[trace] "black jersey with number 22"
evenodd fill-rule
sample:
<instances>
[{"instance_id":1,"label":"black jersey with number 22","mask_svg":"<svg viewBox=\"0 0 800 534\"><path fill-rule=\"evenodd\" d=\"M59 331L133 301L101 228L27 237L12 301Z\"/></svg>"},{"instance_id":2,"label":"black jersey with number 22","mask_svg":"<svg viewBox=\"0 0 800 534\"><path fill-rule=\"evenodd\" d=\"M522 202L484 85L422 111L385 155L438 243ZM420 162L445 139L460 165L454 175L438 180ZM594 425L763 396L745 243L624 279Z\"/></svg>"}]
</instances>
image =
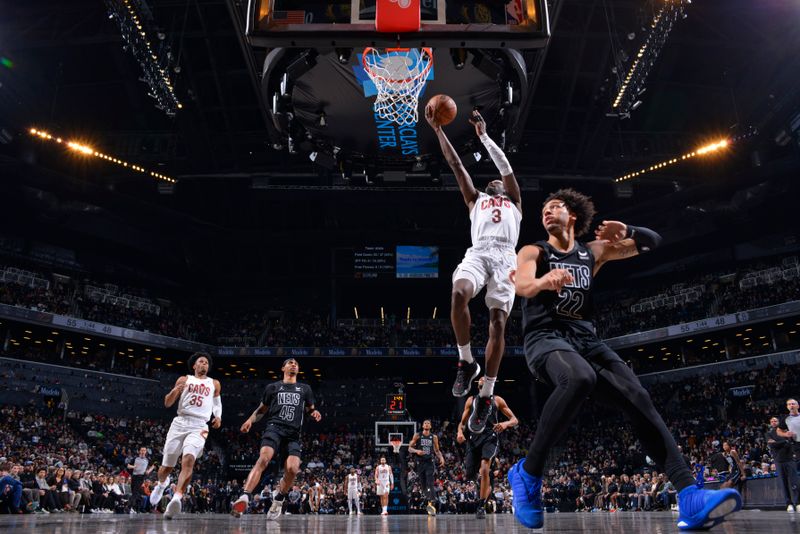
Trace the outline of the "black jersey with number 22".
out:
<instances>
[{"instance_id":1,"label":"black jersey with number 22","mask_svg":"<svg viewBox=\"0 0 800 534\"><path fill-rule=\"evenodd\" d=\"M546 241L541 241L534 244L542 250L536 268L536 277L541 278L552 270L563 269L569 271L573 278L573 282L564 286L561 291L542 291L532 298L522 299L524 333L542 328L555 327L560 323L587 323L590 328L593 318L593 306L592 297L594 258L592 253L584 244L577 242L571 251L567 252L558 251Z\"/></svg>"}]
</instances>

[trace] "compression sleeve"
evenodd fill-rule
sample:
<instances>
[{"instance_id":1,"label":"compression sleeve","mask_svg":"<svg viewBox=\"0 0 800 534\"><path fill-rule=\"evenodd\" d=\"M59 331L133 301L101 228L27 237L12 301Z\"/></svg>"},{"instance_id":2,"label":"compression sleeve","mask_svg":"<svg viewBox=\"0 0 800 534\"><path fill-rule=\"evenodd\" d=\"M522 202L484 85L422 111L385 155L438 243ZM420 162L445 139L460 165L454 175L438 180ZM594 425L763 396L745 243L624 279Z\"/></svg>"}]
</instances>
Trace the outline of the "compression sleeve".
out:
<instances>
[{"instance_id":1,"label":"compression sleeve","mask_svg":"<svg viewBox=\"0 0 800 534\"><path fill-rule=\"evenodd\" d=\"M513 171L503 151L499 147L488 135L484 133L479 138L489 154L492 160L502 176L512 175Z\"/></svg>"},{"instance_id":2,"label":"compression sleeve","mask_svg":"<svg viewBox=\"0 0 800 534\"><path fill-rule=\"evenodd\" d=\"M218 419L221 419L222 409L221 396L213 396L212 412L213 416Z\"/></svg>"},{"instance_id":3,"label":"compression sleeve","mask_svg":"<svg viewBox=\"0 0 800 534\"><path fill-rule=\"evenodd\" d=\"M629 225L627 227L626 238L633 239L639 252L642 253L653 250L659 246L663 239L658 233L648 228Z\"/></svg>"}]
</instances>

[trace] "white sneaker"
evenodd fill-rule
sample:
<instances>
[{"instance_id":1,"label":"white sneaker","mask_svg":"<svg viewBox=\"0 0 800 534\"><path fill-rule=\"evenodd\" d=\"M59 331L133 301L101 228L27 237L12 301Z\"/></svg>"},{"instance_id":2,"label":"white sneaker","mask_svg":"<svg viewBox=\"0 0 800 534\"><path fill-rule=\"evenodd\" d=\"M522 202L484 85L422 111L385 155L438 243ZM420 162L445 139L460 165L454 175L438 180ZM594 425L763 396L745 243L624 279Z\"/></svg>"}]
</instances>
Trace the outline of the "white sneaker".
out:
<instances>
[{"instance_id":1,"label":"white sneaker","mask_svg":"<svg viewBox=\"0 0 800 534\"><path fill-rule=\"evenodd\" d=\"M787 506L787 512L791 513L795 513L795 506L794 506L790 504L790 505Z\"/></svg>"},{"instance_id":2,"label":"white sneaker","mask_svg":"<svg viewBox=\"0 0 800 534\"><path fill-rule=\"evenodd\" d=\"M237 500L233 502L231 510L231 515L238 518L245 513L248 507L249 503L249 498L247 494L242 494Z\"/></svg>"},{"instance_id":3,"label":"white sneaker","mask_svg":"<svg viewBox=\"0 0 800 534\"><path fill-rule=\"evenodd\" d=\"M382 511L384 512L381 512L382 517L383 516L387 516L389 515L387 511Z\"/></svg>"},{"instance_id":4,"label":"white sneaker","mask_svg":"<svg viewBox=\"0 0 800 534\"><path fill-rule=\"evenodd\" d=\"M277 494L277 490L273 495L273 501L267 513L267 520L276 520L280 517L285 499L283 500L278 500L274 498Z\"/></svg>"},{"instance_id":5,"label":"white sneaker","mask_svg":"<svg viewBox=\"0 0 800 534\"><path fill-rule=\"evenodd\" d=\"M172 519L181 513L181 498L173 498L168 504L165 510L164 515L164 519Z\"/></svg>"},{"instance_id":6,"label":"white sneaker","mask_svg":"<svg viewBox=\"0 0 800 534\"><path fill-rule=\"evenodd\" d=\"M169 485L169 478L167 478L165 487L158 483L156 484L153 489L150 496L150 502L152 506L157 506L160 502L162 497L165 490Z\"/></svg>"},{"instance_id":7,"label":"white sneaker","mask_svg":"<svg viewBox=\"0 0 800 534\"><path fill-rule=\"evenodd\" d=\"M356 512L351 510L349 513L349 515L355 515Z\"/></svg>"}]
</instances>

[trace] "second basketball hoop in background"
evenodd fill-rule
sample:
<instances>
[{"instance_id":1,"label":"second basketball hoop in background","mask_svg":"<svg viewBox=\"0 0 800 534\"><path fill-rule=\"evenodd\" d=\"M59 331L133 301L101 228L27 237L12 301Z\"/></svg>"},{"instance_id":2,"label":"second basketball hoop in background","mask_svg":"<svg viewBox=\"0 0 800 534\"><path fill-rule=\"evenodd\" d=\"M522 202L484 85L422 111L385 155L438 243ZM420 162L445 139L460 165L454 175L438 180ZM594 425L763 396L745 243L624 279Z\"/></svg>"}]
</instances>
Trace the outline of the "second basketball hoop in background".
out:
<instances>
[{"instance_id":1,"label":"second basketball hoop in background","mask_svg":"<svg viewBox=\"0 0 800 534\"><path fill-rule=\"evenodd\" d=\"M441 125L448 125L454 120L457 114L457 107L453 99L447 95L441 94L432 96L426 105L426 108L432 108L435 121Z\"/></svg>"}]
</instances>

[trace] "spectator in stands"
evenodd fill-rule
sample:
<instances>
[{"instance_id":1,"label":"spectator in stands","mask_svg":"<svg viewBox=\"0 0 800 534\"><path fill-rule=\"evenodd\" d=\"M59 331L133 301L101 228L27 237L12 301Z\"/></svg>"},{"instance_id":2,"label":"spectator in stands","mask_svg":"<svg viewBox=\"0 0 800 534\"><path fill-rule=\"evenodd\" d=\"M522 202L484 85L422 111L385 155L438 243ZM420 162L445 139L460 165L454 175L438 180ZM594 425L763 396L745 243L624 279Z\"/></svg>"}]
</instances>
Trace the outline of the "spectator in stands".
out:
<instances>
[{"instance_id":1,"label":"spectator in stands","mask_svg":"<svg viewBox=\"0 0 800 534\"><path fill-rule=\"evenodd\" d=\"M0 510L6 509L7 513L16 514L24 513L21 508L22 504L23 485L18 479L13 476L12 471L17 469L11 462L7 462L4 457L0 466Z\"/></svg>"}]
</instances>

